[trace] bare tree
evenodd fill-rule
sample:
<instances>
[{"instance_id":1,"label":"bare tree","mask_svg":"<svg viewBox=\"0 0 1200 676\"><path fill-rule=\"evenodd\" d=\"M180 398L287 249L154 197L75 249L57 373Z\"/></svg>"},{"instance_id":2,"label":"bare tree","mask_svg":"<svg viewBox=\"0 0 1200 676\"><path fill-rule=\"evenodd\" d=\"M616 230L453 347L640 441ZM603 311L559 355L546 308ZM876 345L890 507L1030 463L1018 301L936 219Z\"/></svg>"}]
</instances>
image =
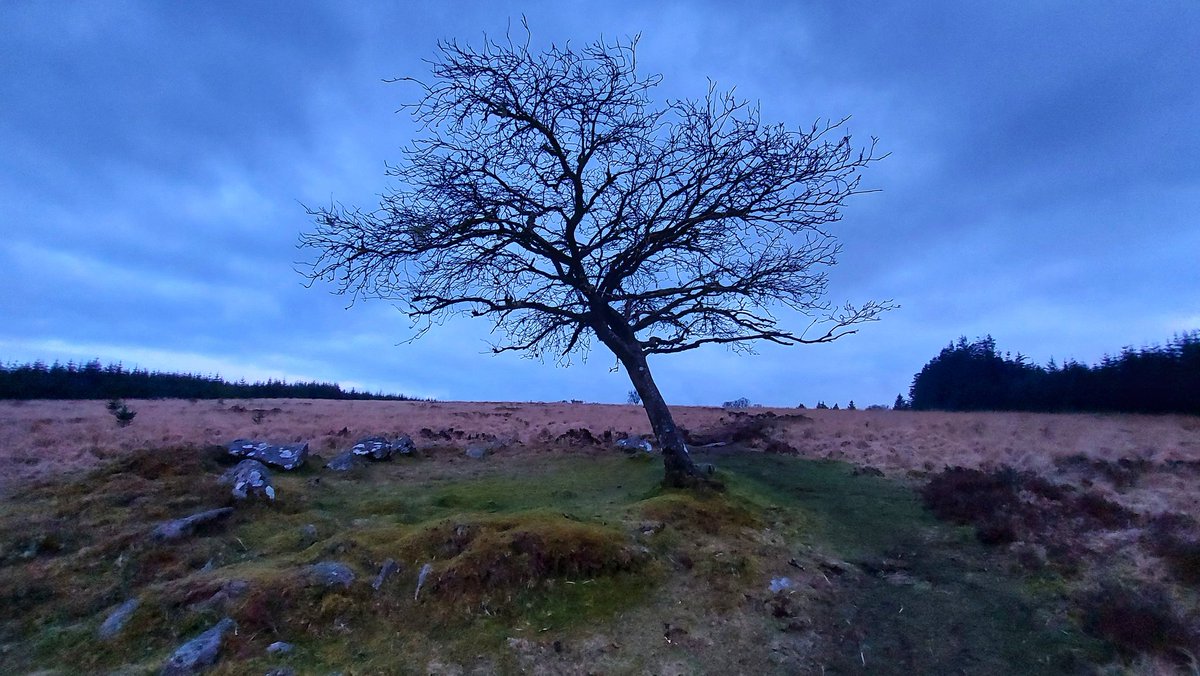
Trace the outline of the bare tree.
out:
<instances>
[{"instance_id":1,"label":"bare tree","mask_svg":"<svg viewBox=\"0 0 1200 676\"><path fill-rule=\"evenodd\" d=\"M704 98L652 105L649 95L661 77L636 73L635 40L536 51L510 38L473 48L453 41L439 43L431 80L401 79L420 88L417 100L406 107L423 130L387 173L396 180L377 209L367 211L337 205L308 209L317 226L300 240L319 253L306 276L335 283L340 293L402 302L421 333L450 314L490 317L505 341L492 348L566 360L598 338L627 370L663 451L667 485L695 484L696 471L682 435L650 373L647 356L680 352L718 343L747 351L752 340L784 344L832 342L891 307L887 301L837 307L826 301L826 268L835 264L840 247L823 227L838 220L842 201L860 191L858 171L878 158L874 144L855 149L840 120L796 130L761 123L758 108L709 86ZM771 310L781 306L803 313L812 322L800 333L781 328Z\"/></svg>"}]
</instances>

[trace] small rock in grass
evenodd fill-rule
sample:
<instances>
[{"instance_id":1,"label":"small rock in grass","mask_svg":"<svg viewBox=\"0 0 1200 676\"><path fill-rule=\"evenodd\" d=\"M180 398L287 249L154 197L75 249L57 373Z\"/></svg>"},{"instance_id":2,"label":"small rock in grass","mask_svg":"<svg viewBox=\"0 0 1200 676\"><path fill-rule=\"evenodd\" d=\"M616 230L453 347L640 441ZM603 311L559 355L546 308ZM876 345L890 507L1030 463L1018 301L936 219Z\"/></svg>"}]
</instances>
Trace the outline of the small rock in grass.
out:
<instances>
[{"instance_id":1,"label":"small rock in grass","mask_svg":"<svg viewBox=\"0 0 1200 676\"><path fill-rule=\"evenodd\" d=\"M479 444L471 444L466 448L465 453L466 456L473 459L482 459L490 454L490 449L486 446Z\"/></svg>"},{"instance_id":2,"label":"small rock in grass","mask_svg":"<svg viewBox=\"0 0 1200 676\"><path fill-rule=\"evenodd\" d=\"M364 466L365 464L362 459L351 450L342 453L336 456L324 465L326 468L336 471L348 471L355 468Z\"/></svg>"},{"instance_id":3,"label":"small rock in grass","mask_svg":"<svg viewBox=\"0 0 1200 676\"><path fill-rule=\"evenodd\" d=\"M192 534L198 526L204 525L227 516L233 512L233 508L225 507L205 511L186 517L159 523L151 533L151 539L158 541L172 541L180 539Z\"/></svg>"},{"instance_id":4,"label":"small rock in grass","mask_svg":"<svg viewBox=\"0 0 1200 676\"><path fill-rule=\"evenodd\" d=\"M294 651L294 645L290 643L282 641L278 641L269 645L266 650L270 654L288 654Z\"/></svg>"},{"instance_id":5,"label":"small rock in grass","mask_svg":"<svg viewBox=\"0 0 1200 676\"><path fill-rule=\"evenodd\" d=\"M123 603L111 612L99 628L97 634L100 639L105 640L109 640L117 636L123 628L138 606L140 605L140 601L136 598L131 598Z\"/></svg>"},{"instance_id":6,"label":"small rock in grass","mask_svg":"<svg viewBox=\"0 0 1200 676\"><path fill-rule=\"evenodd\" d=\"M279 667L265 672L265 676L296 676L295 670L289 667Z\"/></svg>"},{"instance_id":7,"label":"small rock in grass","mask_svg":"<svg viewBox=\"0 0 1200 676\"><path fill-rule=\"evenodd\" d=\"M231 631L236 631L236 622L228 617L223 619L213 627L180 646L164 664L160 672L163 676L188 675L198 673L207 667L216 663L225 634Z\"/></svg>"},{"instance_id":8,"label":"small rock in grass","mask_svg":"<svg viewBox=\"0 0 1200 676\"><path fill-rule=\"evenodd\" d=\"M352 569L345 563L333 561L323 561L306 567L303 574L311 583L326 587L340 586L348 589L356 576Z\"/></svg>"},{"instance_id":9,"label":"small rock in grass","mask_svg":"<svg viewBox=\"0 0 1200 676\"><path fill-rule=\"evenodd\" d=\"M646 453L653 453L653 447L651 442L639 436L629 437L630 438L621 439L616 442L617 447L629 453L634 453L640 451Z\"/></svg>"},{"instance_id":10,"label":"small rock in grass","mask_svg":"<svg viewBox=\"0 0 1200 676\"><path fill-rule=\"evenodd\" d=\"M399 566L394 559L390 558L384 561L378 574L372 584L372 588L377 591L380 589L387 578L399 570Z\"/></svg>"},{"instance_id":11,"label":"small rock in grass","mask_svg":"<svg viewBox=\"0 0 1200 676\"><path fill-rule=\"evenodd\" d=\"M787 577L778 577L771 580L768 588L771 593L777 593L789 589L793 587L793 583L791 579Z\"/></svg>"}]
</instances>

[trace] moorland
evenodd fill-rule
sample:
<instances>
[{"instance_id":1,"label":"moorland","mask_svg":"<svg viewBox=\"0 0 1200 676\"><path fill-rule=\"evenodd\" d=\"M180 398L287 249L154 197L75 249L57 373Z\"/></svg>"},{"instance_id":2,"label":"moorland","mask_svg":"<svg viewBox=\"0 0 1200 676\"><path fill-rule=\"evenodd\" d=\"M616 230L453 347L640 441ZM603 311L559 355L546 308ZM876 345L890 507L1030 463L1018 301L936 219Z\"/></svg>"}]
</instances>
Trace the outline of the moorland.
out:
<instances>
[{"instance_id":1,"label":"moorland","mask_svg":"<svg viewBox=\"0 0 1200 676\"><path fill-rule=\"evenodd\" d=\"M652 454L624 451L614 441L650 431L640 407L589 404L290 400L130 400L133 423L118 427L102 401L17 401L0 403L0 560L0 665L6 673L155 673L180 644L229 617L238 628L226 638L212 673L846 673L1189 673L1197 669L1200 567L1200 418L1179 416L844 410L676 408L698 460L712 465L723 490L680 491L661 488L662 463ZM237 504L217 479L231 463L223 447L236 437L309 444L312 455L301 470L274 473L277 499ZM341 473L323 469L324 462L366 435L411 436L417 452ZM148 536L163 521L231 505L233 515L182 540L162 543ZM344 586L313 583L313 564L344 563L355 579ZM114 637L97 636L104 619L131 598L138 601L126 627ZM389 558L398 569L375 588L371 582ZM465 447L483 444L490 451L482 460L464 456ZM291 652L268 653L275 642L287 642Z\"/></svg>"}]
</instances>

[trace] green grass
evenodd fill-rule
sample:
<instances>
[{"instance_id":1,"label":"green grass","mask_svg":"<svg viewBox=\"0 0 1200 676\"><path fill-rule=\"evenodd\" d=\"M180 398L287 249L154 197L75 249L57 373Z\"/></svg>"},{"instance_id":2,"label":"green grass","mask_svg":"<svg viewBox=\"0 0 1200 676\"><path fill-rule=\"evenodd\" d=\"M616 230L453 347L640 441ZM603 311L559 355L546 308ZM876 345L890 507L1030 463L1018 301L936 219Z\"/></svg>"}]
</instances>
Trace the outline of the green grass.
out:
<instances>
[{"instance_id":1,"label":"green grass","mask_svg":"<svg viewBox=\"0 0 1200 676\"><path fill-rule=\"evenodd\" d=\"M514 637L540 645L542 666L558 664L549 644L585 645L599 635L619 646L598 654L612 671L659 669L655 655L715 669L717 652L752 656L732 669L771 670L763 648L781 625L765 608L765 579L787 568L789 558L830 586L796 597L818 627L812 659L836 673L861 671L865 660L871 673L1051 673L1104 656L1096 645L1041 611L1050 584L1025 584L961 530L936 523L920 506L909 487L880 478L853 475L850 466L756 453L726 453L714 458L728 491L695 493L661 489L661 465L640 459L568 453L499 457L476 463L444 455L378 464L346 476L311 469L276 477L277 504L241 506L227 523L176 544L148 544L143 537L156 521L229 503L210 457L151 450L86 476L35 487L0 506L0 634L0 671L155 669L178 644L229 614L240 623L214 674L249 673L288 663L301 671L422 672L432 663L476 665L498 672L528 668L507 644ZM344 561L359 575L350 590L308 587L298 571L321 559ZM663 640L663 617L684 618L697 625L730 623L711 648ZM110 608L135 594L143 601L126 631L113 642L98 642L94 632ZM231 580L247 581L250 591L221 608L201 604ZM402 569L377 593L368 585L384 558L396 558ZM264 646L278 639L294 642L298 650L288 657L267 657ZM418 572L428 562L433 570L418 599L413 598Z\"/></svg>"}]
</instances>

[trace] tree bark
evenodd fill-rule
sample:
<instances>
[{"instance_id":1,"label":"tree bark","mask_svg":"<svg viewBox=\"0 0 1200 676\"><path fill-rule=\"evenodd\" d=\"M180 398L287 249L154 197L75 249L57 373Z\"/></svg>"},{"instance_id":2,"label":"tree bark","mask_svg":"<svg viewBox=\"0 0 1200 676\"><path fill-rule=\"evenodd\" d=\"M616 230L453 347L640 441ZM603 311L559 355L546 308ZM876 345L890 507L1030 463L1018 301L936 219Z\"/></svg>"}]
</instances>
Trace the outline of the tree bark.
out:
<instances>
[{"instance_id":1,"label":"tree bark","mask_svg":"<svg viewBox=\"0 0 1200 676\"><path fill-rule=\"evenodd\" d=\"M682 487L693 486L697 481L697 471L682 434L675 423L668 407L653 379L644 355L637 353L626 356L617 355L627 369L631 381L641 398L650 423L662 450L664 466L664 484L673 487Z\"/></svg>"}]
</instances>

